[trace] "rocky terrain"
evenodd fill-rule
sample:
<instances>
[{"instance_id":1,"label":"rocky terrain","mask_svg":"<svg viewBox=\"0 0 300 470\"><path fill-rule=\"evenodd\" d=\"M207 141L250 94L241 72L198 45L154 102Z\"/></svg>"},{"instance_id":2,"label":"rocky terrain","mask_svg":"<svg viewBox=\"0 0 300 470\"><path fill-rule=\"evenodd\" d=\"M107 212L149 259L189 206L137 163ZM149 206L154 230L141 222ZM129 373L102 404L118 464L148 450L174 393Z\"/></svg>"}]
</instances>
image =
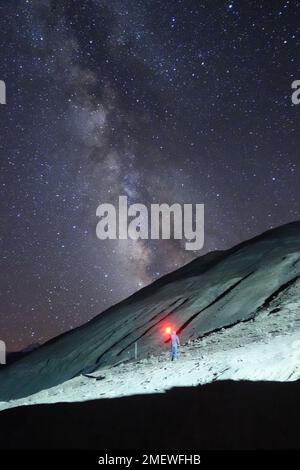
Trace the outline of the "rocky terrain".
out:
<instances>
[{"instance_id":1,"label":"rocky terrain","mask_svg":"<svg viewBox=\"0 0 300 470\"><path fill-rule=\"evenodd\" d=\"M174 386L202 384L217 380L232 379L291 381L299 379L299 327L300 223L296 222L273 230L224 252L217 252L201 257L177 271L166 276L103 313L82 327L56 338L0 372L0 399L2 408L26 403L87 400L97 398L163 391ZM164 332L165 325L172 325L178 331L183 345L179 359L174 363L169 362L168 352L169 344ZM138 343L138 362L134 358L134 344Z\"/></svg>"},{"instance_id":2,"label":"rocky terrain","mask_svg":"<svg viewBox=\"0 0 300 470\"><path fill-rule=\"evenodd\" d=\"M79 376L56 386L22 399L0 403L0 409L31 404L82 401L149 393L163 392L173 387L188 386L210 383L217 380L290 381L300 380L300 279L270 301L269 306L253 319L240 322L233 326L219 330L199 339L189 341L181 347L179 356L176 362L171 362L168 350L159 355L102 368L97 372Z\"/></svg>"}]
</instances>

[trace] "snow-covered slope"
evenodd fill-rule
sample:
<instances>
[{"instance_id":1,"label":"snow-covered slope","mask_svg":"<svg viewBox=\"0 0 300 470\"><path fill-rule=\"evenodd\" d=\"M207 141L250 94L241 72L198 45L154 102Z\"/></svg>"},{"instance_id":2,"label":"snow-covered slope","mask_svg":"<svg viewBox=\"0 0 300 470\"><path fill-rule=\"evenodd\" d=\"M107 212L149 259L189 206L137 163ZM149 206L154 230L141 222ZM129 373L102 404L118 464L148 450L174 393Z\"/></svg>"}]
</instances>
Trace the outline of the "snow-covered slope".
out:
<instances>
[{"instance_id":1,"label":"snow-covered slope","mask_svg":"<svg viewBox=\"0 0 300 470\"><path fill-rule=\"evenodd\" d=\"M193 343L193 350L202 345L216 334L221 350L207 352L207 377L203 380L200 375L194 380L198 383L209 380L209 362L212 358L211 354L220 354L220 370L215 366L215 377L227 377L225 367L228 361L231 378L264 378L263 369L278 359L278 364L274 366L274 380L286 380L299 375L295 367L287 373L283 373L287 363L278 365L287 350L295 354L299 329L299 292L298 281L300 274L300 223L296 222L273 230L224 252L212 253L199 258L181 269L168 275L103 313L85 325L53 340L16 363L4 369L0 375L0 400L20 398L57 385L83 373L91 373L103 368L134 359L134 343L138 341L138 353L141 360L163 353L168 346L163 335L164 326L171 324L179 331L182 343L187 343L203 337L199 342ZM239 367L237 361L239 353L233 351L243 343L245 364ZM264 357L264 343L268 338L273 345ZM219 340L226 333L231 348L229 352L225 342ZM276 323L276 331L272 331L272 320ZM276 332L281 338L276 344ZM264 332L264 336L259 334L259 328ZM235 327L239 337L234 336ZM206 368L202 360L202 371ZM226 327L226 332L219 331ZM234 366L237 373L232 373Z\"/></svg>"}]
</instances>

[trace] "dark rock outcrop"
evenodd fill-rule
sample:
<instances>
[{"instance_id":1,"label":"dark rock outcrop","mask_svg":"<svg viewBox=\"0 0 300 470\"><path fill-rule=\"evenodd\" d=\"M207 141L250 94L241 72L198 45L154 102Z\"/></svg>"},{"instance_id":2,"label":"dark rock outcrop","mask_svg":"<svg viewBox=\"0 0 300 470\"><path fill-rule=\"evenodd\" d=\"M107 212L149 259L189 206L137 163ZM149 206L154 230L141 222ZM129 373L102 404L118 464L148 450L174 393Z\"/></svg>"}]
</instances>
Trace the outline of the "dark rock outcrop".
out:
<instances>
[{"instance_id":1,"label":"dark rock outcrop","mask_svg":"<svg viewBox=\"0 0 300 470\"><path fill-rule=\"evenodd\" d=\"M300 429L299 425L300 405L299 397L300 389L300 382L277 383L273 382L239 382L221 381L199 387L176 388L165 393L152 395L142 395L113 399L107 399L78 403L60 403L53 405L38 405L12 409L0 412L0 426L4 431L1 436L0 449L64 449L127 450L181 450L186 449L199 451L217 449L300 449Z\"/></svg>"}]
</instances>

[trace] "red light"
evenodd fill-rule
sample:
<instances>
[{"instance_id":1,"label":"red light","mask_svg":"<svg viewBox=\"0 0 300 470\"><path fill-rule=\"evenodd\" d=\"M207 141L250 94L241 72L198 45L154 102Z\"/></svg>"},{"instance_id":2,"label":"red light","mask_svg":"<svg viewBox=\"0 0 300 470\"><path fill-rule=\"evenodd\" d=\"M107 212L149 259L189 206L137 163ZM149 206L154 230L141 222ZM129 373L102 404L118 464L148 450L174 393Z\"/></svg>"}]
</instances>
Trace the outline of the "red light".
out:
<instances>
[{"instance_id":1,"label":"red light","mask_svg":"<svg viewBox=\"0 0 300 470\"><path fill-rule=\"evenodd\" d=\"M167 327L165 330L166 334L169 334L167 335L171 334L171 327Z\"/></svg>"}]
</instances>

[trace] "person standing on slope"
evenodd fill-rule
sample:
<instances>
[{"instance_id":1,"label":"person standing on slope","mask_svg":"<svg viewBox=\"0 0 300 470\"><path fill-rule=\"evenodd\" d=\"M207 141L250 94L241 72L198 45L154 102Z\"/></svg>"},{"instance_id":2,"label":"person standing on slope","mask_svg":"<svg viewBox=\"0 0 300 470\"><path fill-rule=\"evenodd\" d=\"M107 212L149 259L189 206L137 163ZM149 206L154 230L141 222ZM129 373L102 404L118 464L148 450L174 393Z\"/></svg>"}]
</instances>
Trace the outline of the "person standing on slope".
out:
<instances>
[{"instance_id":1,"label":"person standing on slope","mask_svg":"<svg viewBox=\"0 0 300 470\"><path fill-rule=\"evenodd\" d=\"M178 349L180 345L179 338L175 330L173 330L171 334L171 360L174 361L177 357L177 355Z\"/></svg>"}]
</instances>

